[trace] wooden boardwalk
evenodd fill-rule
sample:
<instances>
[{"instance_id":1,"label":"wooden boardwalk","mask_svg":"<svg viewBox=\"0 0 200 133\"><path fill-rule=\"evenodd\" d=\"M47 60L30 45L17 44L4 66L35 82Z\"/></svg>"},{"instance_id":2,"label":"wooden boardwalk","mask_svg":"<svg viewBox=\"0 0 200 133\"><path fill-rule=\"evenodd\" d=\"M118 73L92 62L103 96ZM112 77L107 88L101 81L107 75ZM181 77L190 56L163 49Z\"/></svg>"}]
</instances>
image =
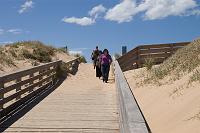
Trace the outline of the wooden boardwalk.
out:
<instances>
[{"instance_id":1,"label":"wooden boardwalk","mask_svg":"<svg viewBox=\"0 0 200 133\"><path fill-rule=\"evenodd\" d=\"M81 64L78 71L76 75L68 77L60 86L47 97L43 100L27 113L8 128L4 132L54 132L91 133L119 133L119 118L117 100L115 85L113 78L109 81L111 82L107 84L103 84L102 80L95 78L95 72L91 64Z\"/></svg>"}]
</instances>

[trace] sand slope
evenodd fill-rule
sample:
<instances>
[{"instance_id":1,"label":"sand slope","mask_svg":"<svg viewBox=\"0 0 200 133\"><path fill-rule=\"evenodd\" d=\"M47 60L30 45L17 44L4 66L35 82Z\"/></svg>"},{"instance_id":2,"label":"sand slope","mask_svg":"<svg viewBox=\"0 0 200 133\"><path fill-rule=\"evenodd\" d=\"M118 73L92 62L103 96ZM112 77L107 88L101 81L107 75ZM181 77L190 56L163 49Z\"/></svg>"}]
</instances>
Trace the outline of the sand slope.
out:
<instances>
[{"instance_id":1,"label":"sand slope","mask_svg":"<svg viewBox=\"0 0 200 133\"><path fill-rule=\"evenodd\" d=\"M138 102L153 133L200 133L200 83L196 82L188 86L189 75L191 74L184 75L181 79L174 82L170 82L160 86L154 84L138 85L138 82L144 78L140 76L144 71L144 67L143 69L133 70L125 72L125 75Z\"/></svg>"}]
</instances>

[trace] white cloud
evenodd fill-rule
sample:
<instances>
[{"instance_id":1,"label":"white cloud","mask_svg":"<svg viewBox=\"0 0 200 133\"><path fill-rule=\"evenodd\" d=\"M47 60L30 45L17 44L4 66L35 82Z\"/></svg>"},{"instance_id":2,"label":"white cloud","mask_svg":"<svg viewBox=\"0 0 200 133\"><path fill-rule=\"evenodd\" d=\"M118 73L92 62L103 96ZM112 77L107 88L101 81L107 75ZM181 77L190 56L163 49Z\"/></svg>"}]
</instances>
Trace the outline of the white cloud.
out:
<instances>
[{"instance_id":1,"label":"white cloud","mask_svg":"<svg viewBox=\"0 0 200 133\"><path fill-rule=\"evenodd\" d=\"M196 7L197 7L197 3L193 0L144 0L137 8L138 11L141 12L145 11L144 18L147 20L152 20L165 18L169 16L180 16L185 14L189 11L190 11Z\"/></svg>"},{"instance_id":2,"label":"white cloud","mask_svg":"<svg viewBox=\"0 0 200 133\"><path fill-rule=\"evenodd\" d=\"M0 29L0 34L1 36L4 32L4 30L2 29Z\"/></svg>"},{"instance_id":3,"label":"white cloud","mask_svg":"<svg viewBox=\"0 0 200 133\"><path fill-rule=\"evenodd\" d=\"M82 26L86 26L91 25L95 23L95 20L91 18L87 17L78 18L74 17L69 17L71 18L64 17L62 20L63 22L68 23L72 23L77 24Z\"/></svg>"},{"instance_id":4,"label":"white cloud","mask_svg":"<svg viewBox=\"0 0 200 133\"><path fill-rule=\"evenodd\" d=\"M10 41L6 41L4 42L0 42L0 44L4 44L2 45L8 44L12 44L14 42Z\"/></svg>"},{"instance_id":5,"label":"white cloud","mask_svg":"<svg viewBox=\"0 0 200 133\"><path fill-rule=\"evenodd\" d=\"M135 15L142 15L144 20L151 20L162 19L171 16L189 16L193 15L200 16L200 11L199 6L197 2L197 0L122 0L117 4L113 7L107 10L102 4L99 5L92 8L88 13L90 17L86 17L78 18L74 17L66 18L66 17L61 20L67 23L73 23L84 26L91 25L95 23L96 23L96 19L100 17L98 16L104 13L105 13L104 19L107 20L111 21L115 21L119 23L128 22L132 21Z\"/></svg>"},{"instance_id":6,"label":"white cloud","mask_svg":"<svg viewBox=\"0 0 200 133\"><path fill-rule=\"evenodd\" d=\"M199 7L198 6L197 2L194 0L141 0L141 2L135 2L138 0L123 0L118 4L116 5L112 8L108 10L104 18L105 18L106 20L115 21L119 23L132 21L134 16L139 13L144 14L143 16L145 20L150 20L161 19L165 18L169 16L183 16L196 15L200 15L200 10L195 8Z\"/></svg>"},{"instance_id":7,"label":"white cloud","mask_svg":"<svg viewBox=\"0 0 200 133\"><path fill-rule=\"evenodd\" d=\"M105 13L106 12L106 8L101 4L100 5L93 7L88 13L91 17L98 18L101 13Z\"/></svg>"},{"instance_id":8,"label":"white cloud","mask_svg":"<svg viewBox=\"0 0 200 133\"><path fill-rule=\"evenodd\" d=\"M21 6L21 7L19 11L17 11L21 14L28 10L28 9L33 8L33 4L34 4L32 0L28 0L22 5Z\"/></svg>"},{"instance_id":9,"label":"white cloud","mask_svg":"<svg viewBox=\"0 0 200 133\"><path fill-rule=\"evenodd\" d=\"M112 8L108 10L105 16L105 19L108 20L113 21L117 21L119 23L126 22L130 22L133 18L133 16L137 13L136 8L136 2L133 0L123 0L122 2L116 5Z\"/></svg>"},{"instance_id":10,"label":"white cloud","mask_svg":"<svg viewBox=\"0 0 200 133\"><path fill-rule=\"evenodd\" d=\"M21 34L22 32L22 30L20 29L10 29L6 31L13 34Z\"/></svg>"},{"instance_id":11,"label":"white cloud","mask_svg":"<svg viewBox=\"0 0 200 133\"><path fill-rule=\"evenodd\" d=\"M69 53L70 54L72 55L77 54L82 54L84 53L80 50L70 50Z\"/></svg>"},{"instance_id":12,"label":"white cloud","mask_svg":"<svg viewBox=\"0 0 200 133\"><path fill-rule=\"evenodd\" d=\"M96 23L96 19L98 18L100 14L105 12L106 10L106 9L103 5L99 5L91 9L88 13L90 16L91 17L83 17L79 18L75 17L64 17L62 20L63 22L68 23L72 23L77 24L83 26L88 26L93 24Z\"/></svg>"}]
</instances>

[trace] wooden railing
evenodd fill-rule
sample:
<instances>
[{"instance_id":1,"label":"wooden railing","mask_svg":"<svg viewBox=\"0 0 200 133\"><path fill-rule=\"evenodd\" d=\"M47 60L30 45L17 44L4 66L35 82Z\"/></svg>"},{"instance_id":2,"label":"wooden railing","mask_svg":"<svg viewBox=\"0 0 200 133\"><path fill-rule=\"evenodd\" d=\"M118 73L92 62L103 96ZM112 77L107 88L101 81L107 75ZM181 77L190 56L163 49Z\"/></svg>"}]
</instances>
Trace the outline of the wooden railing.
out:
<instances>
[{"instance_id":1,"label":"wooden railing","mask_svg":"<svg viewBox=\"0 0 200 133\"><path fill-rule=\"evenodd\" d=\"M155 63L153 64L157 64L161 63L173 54L177 50L181 48L182 48L190 43L191 42L181 42L179 43L162 44L146 45L142 45L135 48L119 58L118 61L122 70L123 71L132 70L130 69L135 69L143 67L145 63L148 59L153 59L151 60Z\"/></svg>"},{"instance_id":2,"label":"wooden railing","mask_svg":"<svg viewBox=\"0 0 200 133\"><path fill-rule=\"evenodd\" d=\"M118 95L119 110L120 118L120 133L151 133L151 131L149 127L137 102L129 86L121 69L117 61L114 61L115 79Z\"/></svg>"},{"instance_id":3,"label":"wooden railing","mask_svg":"<svg viewBox=\"0 0 200 133\"><path fill-rule=\"evenodd\" d=\"M62 62L62 60L58 60L58 61L51 62L46 64L33 67L33 68L22 70L12 73L1 76L0 77L0 119L1 119L23 104L25 102L45 89L47 89L52 86L54 86L59 79L60 66ZM69 67L67 68L73 67L73 64L78 62L79 59L77 59L64 63Z\"/></svg>"}]
</instances>

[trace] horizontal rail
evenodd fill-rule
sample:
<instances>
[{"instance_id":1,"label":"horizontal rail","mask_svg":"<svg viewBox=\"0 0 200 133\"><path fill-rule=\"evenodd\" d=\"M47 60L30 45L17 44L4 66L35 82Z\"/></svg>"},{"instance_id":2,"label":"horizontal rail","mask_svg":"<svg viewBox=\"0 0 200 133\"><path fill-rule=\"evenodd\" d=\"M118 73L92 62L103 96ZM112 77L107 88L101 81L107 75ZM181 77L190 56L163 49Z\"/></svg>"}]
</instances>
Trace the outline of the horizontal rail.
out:
<instances>
[{"instance_id":1,"label":"horizontal rail","mask_svg":"<svg viewBox=\"0 0 200 133\"><path fill-rule=\"evenodd\" d=\"M134 96L126 80L120 67L118 62L116 60L114 63L115 74L115 78L118 95L118 99L120 111L120 133L149 133L151 132L145 119Z\"/></svg>"},{"instance_id":2,"label":"horizontal rail","mask_svg":"<svg viewBox=\"0 0 200 133\"><path fill-rule=\"evenodd\" d=\"M126 71L132 69L136 69L142 67L143 67L146 62L145 60L150 58L154 59L151 61L154 61L154 64L158 64L161 63L168 58L173 54L179 49L184 47L190 43L191 42L181 42L179 43L159 44L147 45L141 45L135 48L119 58L120 59L117 59L119 63L122 70L122 71Z\"/></svg>"},{"instance_id":3,"label":"horizontal rail","mask_svg":"<svg viewBox=\"0 0 200 133\"><path fill-rule=\"evenodd\" d=\"M52 62L37 66L31 68L18 71L0 76L0 119L1 119L11 112L11 111L15 109L23 103L24 102L19 102L27 98L30 98L38 93L44 89L48 87L54 86L57 81L61 79L59 79L60 66L62 63L70 69L71 68L78 63L79 63L79 58L75 59L65 63L60 60Z\"/></svg>"}]
</instances>

